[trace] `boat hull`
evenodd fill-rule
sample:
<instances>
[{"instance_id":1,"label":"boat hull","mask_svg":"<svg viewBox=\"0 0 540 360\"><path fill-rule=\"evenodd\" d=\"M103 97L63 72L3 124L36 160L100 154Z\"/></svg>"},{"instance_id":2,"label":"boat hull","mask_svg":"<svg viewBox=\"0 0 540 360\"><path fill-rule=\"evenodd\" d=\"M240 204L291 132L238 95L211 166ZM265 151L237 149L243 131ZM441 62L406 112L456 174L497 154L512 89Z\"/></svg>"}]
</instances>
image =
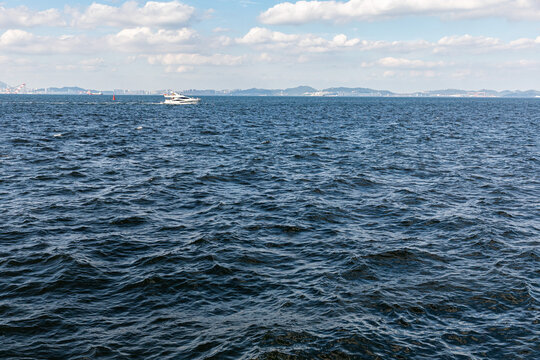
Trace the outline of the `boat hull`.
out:
<instances>
[{"instance_id":1,"label":"boat hull","mask_svg":"<svg viewBox=\"0 0 540 360\"><path fill-rule=\"evenodd\" d=\"M180 100L166 99L164 102L164 104L173 105L183 105L196 104L200 102L200 99L194 99L184 100Z\"/></svg>"}]
</instances>

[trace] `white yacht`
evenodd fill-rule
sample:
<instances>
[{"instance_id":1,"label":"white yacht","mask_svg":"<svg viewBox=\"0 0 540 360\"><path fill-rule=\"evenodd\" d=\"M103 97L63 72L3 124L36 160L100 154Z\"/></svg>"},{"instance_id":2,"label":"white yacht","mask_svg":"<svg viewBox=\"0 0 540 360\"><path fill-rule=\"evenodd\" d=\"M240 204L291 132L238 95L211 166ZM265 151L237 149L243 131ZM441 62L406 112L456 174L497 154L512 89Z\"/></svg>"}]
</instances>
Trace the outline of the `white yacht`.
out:
<instances>
[{"instance_id":1,"label":"white yacht","mask_svg":"<svg viewBox=\"0 0 540 360\"><path fill-rule=\"evenodd\" d=\"M201 99L199 98L194 98L190 97L174 92L170 92L166 94L164 94L165 99L164 104L175 104L173 105L182 104L195 104L199 103Z\"/></svg>"}]
</instances>

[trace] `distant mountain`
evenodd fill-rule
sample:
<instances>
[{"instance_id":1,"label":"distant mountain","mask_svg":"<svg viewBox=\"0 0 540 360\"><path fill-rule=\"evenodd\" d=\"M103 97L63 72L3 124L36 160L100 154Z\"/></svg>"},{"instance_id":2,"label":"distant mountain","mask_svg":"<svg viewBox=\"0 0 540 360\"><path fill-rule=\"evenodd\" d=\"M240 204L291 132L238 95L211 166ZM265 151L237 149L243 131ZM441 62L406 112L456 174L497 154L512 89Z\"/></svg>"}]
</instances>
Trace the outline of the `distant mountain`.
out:
<instances>
[{"instance_id":1,"label":"distant mountain","mask_svg":"<svg viewBox=\"0 0 540 360\"><path fill-rule=\"evenodd\" d=\"M540 91L533 90L521 91L518 90L514 91L505 90L505 91L500 92L501 96L506 97L540 97Z\"/></svg>"},{"instance_id":2,"label":"distant mountain","mask_svg":"<svg viewBox=\"0 0 540 360\"><path fill-rule=\"evenodd\" d=\"M58 94L80 94L81 92L85 92L88 90L78 87L51 87L47 88L36 89L33 91L37 93Z\"/></svg>"},{"instance_id":3,"label":"distant mountain","mask_svg":"<svg viewBox=\"0 0 540 360\"><path fill-rule=\"evenodd\" d=\"M33 89L33 93L38 94L49 94L66 95L64 94L70 95L74 95L85 94L89 92L94 94L95 93L102 93L113 94L113 91L104 92L98 91L94 89L86 89L79 87L50 87L48 88Z\"/></svg>"},{"instance_id":4,"label":"distant mountain","mask_svg":"<svg viewBox=\"0 0 540 360\"><path fill-rule=\"evenodd\" d=\"M471 91L458 89L449 89L433 90L410 93L397 93L387 90L381 90L358 87L354 88L344 87L332 87L319 90L309 86L299 86L294 88L280 89L266 89L254 88L242 90L238 89L234 90L203 90L191 89L182 91L185 95L229 96L331 96L354 97L370 97L374 96L387 97L518 97L529 98L540 97L540 91L533 90L521 91L509 91L511 90L500 91L485 89Z\"/></svg>"},{"instance_id":5,"label":"distant mountain","mask_svg":"<svg viewBox=\"0 0 540 360\"><path fill-rule=\"evenodd\" d=\"M229 91L218 91L209 89L203 90L191 89L186 90L182 91L183 94L188 95L210 96L225 95L229 95ZM163 94L168 92L168 90L160 90L156 93L161 94Z\"/></svg>"},{"instance_id":6,"label":"distant mountain","mask_svg":"<svg viewBox=\"0 0 540 360\"><path fill-rule=\"evenodd\" d=\"M449 96L462 95L466 95L468 91L456 89L443 89L445 90L440 90L424 91L419 94L424 94L428 96Z\"/></svg>"},{"instance_id":7,"label":"distant mountain","mask_svg":"<svg viewBox=\"0 0 540 360\"><path fill-rule=\"evenodd\" d=\"M282 89L267 89L259 88L224 90L217 90L209 89L201 90L195 89L181 90L182 93L193 96L329 96L352 97L371 97L375 96L384 97L493 97L516 98L540 98L540 91L536 90L509 90L499 91L486 89L476 90L449 89L431 90L409 93L397 93L387 90L382 90L360 87L331 87L320 90L306 85L297 87ZM95 93L102 93L108 95L112 95L113 91L100 91L72 86L74 87L55 87L35 89L27 89L24 93L45 94L84 94L88 92ZM118 95L122 94L127 95L161 95L168 90L151 91L143 90L122 90L116 89L115 92ZM4 89L10 87L5 83L0 81L0 89Z\"/></svg>"},{"instance_id":8,"label":"distant mountain","mask_svg":"<svg viewBox=\"0 0 540 360\"><path fill-rule=\"evenodd\" d=\"M387 90L376 90L368 88L359 88L337 87L327 88L322 90L323 92L332 93L338 96L392 96L397 94Z\"/></svg>"},{"instance_id":9,"label":"distant mountain","mask_svg":"<svg viewBox=\"0 0 540 360\"><path fill-rule=\"evenodd\" d=\"M487 96L492 96L497 97L495 96L500 96L498 91L486 89L485 89L478 90L478 93L482 93L486 95Z\"/></svg>"},{"instance_id":10,"label":"distant mountain","mask_svg":"<svg viewBox=\"0 0 540 360\"><path fill-rule=\"evenodd\" d=\"M514 91L508 90L500 91L485 89L470 91L463 90L457 89L446 89L444 90L435 90L412 93L414 94L408 94L411 96L424 97L502 97L531 98L540 97L540 91L533 90L521 91L518 90Z\"/></svg>"},{"instance_id":11,"label":"distant mountain","mask_svg":"<svg viewBox=\"0 0 540 360\"><path fill-rule=\"evenodd\" d=\"M279 95L284 94L282 95L289 96L302 96L307 94L317 92L318 90L309 86L297 86L299 87L292 88L288 88L283 90L279 90Z\"/></svg>"},{"instance_id":12,"label":"distant mountain","mask_svg":"<svg viewBox=\"0 0 540 360\"><path fill-rule=\"evenodd\" d=\"M249 89L219 90L199 90L195 89L183 90L182 93L189 95L205 95L216 96L220 95L231 96L303 96L309 93L316 92L317 89L307 86L299 86L294 88L280 89L267 89L253 88Z\"/></svg>"},{"instance_id":13,"label":"distant mountain","mask_svg":"<svg viewBox=\"0 0 540 360\"><path fill-rule=\"evenodd\" d=\"M239 96L270 96L274 95L274 90L251 88L253 89L239 90L235 90L231 91L230 95Z\"/></svg>"}]
</instances>

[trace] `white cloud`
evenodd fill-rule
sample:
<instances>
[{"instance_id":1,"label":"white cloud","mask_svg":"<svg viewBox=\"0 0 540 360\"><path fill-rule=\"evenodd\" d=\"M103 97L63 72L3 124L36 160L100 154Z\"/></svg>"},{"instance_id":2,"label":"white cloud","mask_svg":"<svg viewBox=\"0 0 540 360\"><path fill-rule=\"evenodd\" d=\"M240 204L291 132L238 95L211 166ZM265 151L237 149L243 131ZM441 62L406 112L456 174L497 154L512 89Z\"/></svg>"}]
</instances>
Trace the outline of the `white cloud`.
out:
<instances>
[{"instance_id":1,"label":"white cloud","mask_svg":"<svg viewBox=\"0 0 540 360\"><path fill-rule=\"evenodd\" d=\"M474 53L478 53L494 51L517 50L531 49L535 47L540 47L540 35L536 39L522 38L506 43L497 38L481 36L473 36L466 34L467 35L455 36L447 36L442 38L433 45L433 53L444 53L454 51L454 52L458 51L462 52L467 51Z\"/></svg>"},{"instance_id":2,"label":"white cloud","mask_svg":"<svg viewBox=\"0 0 540 360\"><path fill-rule=\"evenodd\" d=\"M481 52L515 50L520 50L529 48L540 47L540 36L534 39L523 38L506 43L499 39L490 37L465 35L446 36L435 42L429 42L425 40L401 41L378 41L364 40L357 38L349 38L343 34L339 34L330 39L326 39L312 34L288 34L259 27L251 28L243 37L236 39L236 43L255 47L259 50L278 50L294 54L303 53L320 53L338 50L375 51L389 53L410 53L428 51L435 53L442 53L455 52L476 54Z\"/></svg>"},{"instance_id":3,"label":"white cloud","mask_svg":"<svg viewBox=\"0 0 540 360\"><path fill-rule=\"evenodd\" d=\"M291 42L296 41L299 37L299 35L289 35L282 33L269 30L265 28L256 27L251 29L250 29L248 33L241 38L236 40L238 43L247 44L263 44L268 43Z\"/></svg>"},{"instance_id":4,"label":"white cloud","mask_svg":"<svg viewBox=\"0 0 540 360\"><path fill-rule=\"evenodd\" d=\"M0 37L0 46L6 46L4 47L15 46L23 46L34 41L35 37L34 35L28 32L22 30L14 29L10 29L3 33Z\"/></svg>"},{"instance_id":5,"label":"white cloud","mask_svg":"<svg viewBox=\"0 0 540 360\"><path fill-rule=\"evenodd\" d=\"M520 49L530 48L535 47L540 45L540 36L539 36L534 39L524 38L517 39L509 43L509 46L513 48Z\"/></svg>"},{"instance_id":6,"label":"white cloud","mask_svg":"<svg viewBox=\"0 0 540 360\"><path fill-rule=\"evenodd\" d=\"M233 41L230 37L223 35L222 36L218 36L215 40L213 44L210 44L214 47L225 47L230 45L234 42Z\"/></svg>"},{"instance_id":7,"label":"white cloud","mask_svg":"<svg viewBox=\"0 0 540 360\"><path fill-rule=\"evenodd\" d=\"M178 53L176 54L163 54L147 56L147 59L150 64L175 65L219 65L232 66L241 64L243 60L243 56L237 56L222 54L205 55L194 53Z\"/></svg>"},{"instance_id":8,"label":"white cloud","mask_svg":"<svg viewBox=\"0 0 540 360\"><path fill-rule=\"evenodd\" d=\"M56 37L36 35L20 29L10 29L0 35L0 52L4 53L48 55L53 54L82 54L106 52L111 53L161 53L173 50L190 49L197 46L198 36L194 30L187 28L176 30L166 30L162 29L154 31L148 28L136 28L132 29L125 29L115 34L92 38L82 35L64 35Z\"/></svg>"},{"instance_id":9,"label":"white cloud","mask_svg":"<svg viewBox=\"0 0 540 360\"><path fill-rule=\"evenodd\" d=\"M21 66L28 65L33 64L31 63L33 62L28 59L19 57L7 56L0 56L0 64L7 66Z\"/></svg>"},{"instance_id":10,"label":"white cloud","mask_svg":"<svg viewBox=\"0 0 540 360\"><path fill-rule=\"evenodd\" d=\"M346 2L338 1L299 1L295 3L287 2L278 4L260 14L259 19L263 24L300 24L317 21L341 22L356 21L367 21L413 15L441 16L446 17L485 17L494 16L517 20L540 20L540 2L536 0L456 0L452 1L444 0L351 0Z\"/></svg>"},{"instance_id":11,"label":"white cloud","mask_svg":"<svg viewBox=\"0 0 540 360\"><path fill-rule=\"evenodd\" d=\"M169 72L185 73L186 72L192 71L194 68L193 66L182 66L184 65L176 67L172 66L170 66L166 67L166 71Z\"/></svg>"},{"instance_id":12,"label":"white cloud","mask_svg":"<svg viewBox=\"0 0 540 360\"><path fill-rule=\"evenodd\" d=\"M497 46L501 44L501 40L495 38L480 36L474 37L470 35L466 34L461 36L447 36L440 39L436 44L443 46L475 46L488 47Z\"/></svg>"},{"instance_id":13,"label":"white cloud","mask_svg":"<svg viewBox=\"0 0 540 360\"><path fill-rule=\"evenodd\" d=\"M264 53L260 53L257 57L257 61L259 62L263 62L270 63L276 60L275 59L272 55L268 54L270 53L262 52Z\"/></svg>"},{"instance_id":14,"label":"white cloud","mask_svg":"<svg viewBox=\"0 0 540 360\"><path fill-rule=\"evenodd\" d=\"M349 39L345 34L339 34L330 40L325 39L312 34L287 34L280 32L274 31L264 28L256 27L249 30L249 32L241 38L235 39L238 44L252 45L262 47L266 47L270 49L287 49L293 52L326 52L334 49L353 47L361 43L360 39Z\"/></svg>"},{"instance_id":15,"label":"white cloud","mask_svg":"<svg viewBox=\"0 0 540 360\"><path fill-rule=\"evenodd\" d=\"M509 42L505 42L497 38L479 36L461 35L446 36L435 42L429 42L424 40L404 41L375 41L350 38L343 34L339 34L327 39L313 34L288 34L258 27L250 29L243 37L235 39L226 36L202 37L193 29L185 27L177 30L161 29L154 29L147 27L121 29L117 33L94 37L83 35L42 36L20 29L10 29L0 34L0 54L73 54L126 53L152 55L177 53L186 54L209 52L221 52L226 48L234 44L252 47L258 52L274 53L279 52L282 56L314 54L341 51L374 52L393 56L400 59L405 53L424 54L430 53L437 54L475 54L499 51L519 51L540 49L540 36L533 38L521 38Z\"/></svg>"},{"instance_id":16,"label":"white cloud","mask_svg":"<svg viewBox=\"0 0 540 360\"><path fill-rule=\"evenodd\" d=\"M73 27L92 28L107 26L124 28L129 27L179 27L184 26L194 18L196 12L195 8L176 0L165 2L149 1L140 7L137 1L130 0L119 6L112 6L94 2L82 11L74 7L66 6L63 12L53 8L41 11L34 11L25 6L9 8L0 5L0 28L24 28L36 26L66 26L69 22Z\"/></svg>"},{"instance_id":17,"label":"white cloud","mask_svg":"<svg viewBox=\"0 0 540 360\"><path fill-rule=\"evenodd\" d=\"M522 59L521 60L505 62L505 63L498 65L499 68L503 68L506 69L510 68L519 69L533 69L540 68L540 61L538 60Z\"/></svg>"},{"instance_id":18,"label":"white cloud","mask_svg":"<svg viewBox=\"0 0 540 360\"><path fill-rule=\"evenodd\" d=\"M39 54L52 54L77 53L88 53L94 50L94 46L91 41L82 36L66 35L57 37L41 36L35 35L26 31L18 29L9 29L0 36L0 50L4 53Z\"/></svg>"},{"instance_id":19,"label":"white cloud","mask_svg":"<svg viewBox=\"0 0 540 360\"><path fill-rule=\"evenodd\" d=\"M540 61L536 60L524 59L511 61L469 62L429 61L417 59L386 57L372 62L364 62L360 65L365 68L373 68L372 72L381 75L385 78L399 78L414 77L431 78L444 75L457 79L465 79L483 74L487 69L489 73L500 71L502 75L507 71L534 71L540 68Z\"/></svg>"},{"instance_id":20,"label":"white cloud","mask_svg":"<svg viewBox=\"0 0 540 360\"><path fill-rule=\"evenodd\" d=\"M166 30L162 29L154 31L147 27L139 27L137 28L123 29L115 35L111 37L119 43L138 43L143 42L149 44L166 43L170 44L181 43L192 39L196 36L196 32L192 29L187 28L183 28L179 30ZM116 45L117 43L112 44Z\"/></svg>"},{"instance_id":21,"label":"white cloud","mask_svg":"<svg viewBox=\"0 0 540 360\"><path fill-rule=\"evenodd\" d=\"M365 67L377 66L385 68L402 69L426 69L447 66L445 62L441 61L435 62L432 61L414 60L403 58L386 57L380 59L373 63L363 63L362 66Z\"/></svg>"},{"instance_id":22,"label":"white cloud","mask_svg":"<svg viewBox=\"0 0 540 360\"><path fill-rule=\"evenodd\" d=\"M129 52L148 52L171 51L171 48L180 48L192 44L199 37L195 30L188 28L184 28L177 30L172 30L160 29L155 31L147 27L138 27L134 28L124 29L115 34L106 36L106 41L112 50L117 50Z\"/></svg>"},{"instance_id":23,"label":"white cloud","mask_svg":"<svg viewBox=\"0 0 540 360\"><path fill-rule=\"evenodd\" d=\"M195 13L195 8L175 0L175 1L164 2L148 1L144 6L140 7L136 1L129 1L118 7L95 3L92 4L82 13L73 8L68 8L67 11L72 17L72 24L79 27L92 28L100 26L123 27L139 27L154 26L159 27L182 26L188 23L193 17Z\"/></svg>"},{"instance_id":24,"label":"white cloud","mask_svg":"<svg viewBox=\"0 0 540 360\"><path fill-rule=\"evenodd\" d=\"M339 35L334 36L331 43L335 46L344 47L350 47L358 45L360 42L360 40L356 38L352 39L348 39L346 35L342 34L337 34Z\"/></svg>"},{"instance_id":25,"label":"white cloud","mask_svg":"<svg viewBox=\"0 0 540 360\"><path fill-rule=\"evenodd\" d=\"M46 26L56 26L65 25L65 23L61 17L61 13L56 9L51 9L40 11L35 11L31 10L25 6L21 6L13 8L7 8L0 5L0 28L11 28L15 27L19 28L23 27Z\"/></svg>"},{"instance_id":26,"label":"white cloud","mask_svg":"<svg viewBox=\"0 0 540 360\"><path fill-rule=\"evenodd\" d=\"M480 36L473 36L467 34L459 36L446 36L442 38L433 45L433 53L444 53L458 50L463 51L468 49L475 53L488 51L499 50L507 46L499 39L490 37Z\"/></svg>"},{"instance_id":27,"label":"white cloud","mask_svg":"<svg viewBox=\"0 0 540 360\"><path fill-rule=\"evenodd\" d=\"M420 51L433 48L433 44L425 40L401 41L376 41L360 40L357 45L356 48L363 51L377 51L384 52L403 53L407 53Z\"/></svg>"}]
</instances>

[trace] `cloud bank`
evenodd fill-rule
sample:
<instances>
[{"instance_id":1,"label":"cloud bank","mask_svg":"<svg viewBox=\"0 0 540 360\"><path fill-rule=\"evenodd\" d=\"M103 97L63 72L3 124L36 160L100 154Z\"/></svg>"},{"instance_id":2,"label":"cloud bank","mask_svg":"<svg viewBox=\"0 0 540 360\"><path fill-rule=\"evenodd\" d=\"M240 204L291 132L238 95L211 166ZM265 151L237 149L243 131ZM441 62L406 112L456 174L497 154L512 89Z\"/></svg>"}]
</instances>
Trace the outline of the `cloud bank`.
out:
<instances>
[{"instance_id":1,"label":"cloud bank","mask_svg":"<svg viewBox=\"0 0 540 360\"><path fill-rule=\"evenodd\" d=\"M334 79L345 82L387 78L397 81L411 77L433 78L437 73L467 80L479 74L492 74L487 79L498 78L502 68L513 74L509 79L520 78L522 83L531 83L536 79L540 41L535 24L522 22L514 33L520 33L510 41L504 29L516 24L505 20L540 20L540 0L459 0L453 1L429 0L334 0L281 2L259 15L259 21L269 24L300 24L323 21L342 24L339 31L332 34L328 28L310 27L313 32L277 29L265 25L246 27L249 22L239 21L246 13L235 14L231 19L223 19L224 10L240 5L219 3L213 16L205 16L213 10L196 8L179 0L154 1L140 0L125 0L113 1L97 0L89 6L65 2L65 6L38 11L21 5L10 7L0 2L0 61L8 76L31 78L37 69L46 78L49 71L57 71L57 75L81 78L79 73L97 71L103 75L103 82L115 74L138 73L137 82L146 75L149 84L162 72L190 72L181 76L196 81L203 79L211 83L230 81L296 81L308 77ZM359 37L355 22L399 18L405 16L415 16L414 33L421 34L423 25L439 21L425 16L432 16L447 20L476 17L499 17L491 20L502 28L487 26L485 36L467 33L467 22L445 23L448 33L429 34L429 39L415 38L402 30L400 22L387 21L383 26L388 26L385 40ZM167 81L176 77L162 74ZM252 14L254 20L259 13L256 9Z\"/></svg>"},{"instance_id":2,"label":"cloud bank","mask_svg":"<svg viewBox=\"0 0 540 360\"><path fill-rule=\"evenodd\" d=\"M95 3L91 4L84 12L80 12L69 7L68 12L72 18L72 25L77 27L90 28L100 26L123 27L146 26L181 26L187 24L193 17L195 13L195 8L191 6L183 4L178 1L161 2L150 1L140 8L137 2L133 1L129 1L118 7Z\"/></svg>"},{"instance_id":3,"label":"cloud bank","mask_svg":"<svg viewBox=\"0 0 540 360\"><path fill-rule=\"evenodd\" d=\"M20 6L15 8L7 8L0 5L0 28L24 27L47 26L63 26L66 24L62 17L61 12L56 9L50 9L42 11L33 11L24 6Z\"/></svg>"},{"instance_id":4,"label":"cloud bank","mask_svg":"<svg viewBox=\"0 0 540 360\"><path fill-rule=\"evenodd\" d=\"M262 23L270 25L301 24L320 21L335 22L368 21L414 15L435 16L450 18L477 17L501 17L514 20L540 20L540 0L456 0L452 1L444 0L351 0L346 2L334 1L299 1L295 3L287 2L278 4L260 14L259 19Z\"/></svg>"},{"instance_id":5,"label":"cloud bank","mask_svg":"<svg viewBox=\"0 0 540 360\"><path fill-rule=\"evenodd\" d=\"M425 40L397 41L368 40L357 38L350 38L343 34L339 34L330 39L326 39L309 33L305 34L289 34L255 26L242 37L236 39L236 43L254 47L261 50L278 50L293 53L321 53L340 50L374 51L396 53L407 53L425 51L434 53L465 52L478 54L496 51L517 50L522 50L540 48L540 36L533 38L523 38L505 42L497 38L481 36L473 36L469 34L446 36L433 43Z\"/></svg>"},{"instance_id":6,"label":"cloud bank","mask_svg":"<svg viewBox=\"0 0 540 360\"><path fill-rule=\"evenodd\" d=\"M184 26L194 19L196 12L195 8L175 0L174 1L164 2L149 1L141 6L135 1L128 1L119 6L113 6L97 3L93 3L83 11L68 5L63 12L57 9L50 9L42 11L34 11L24 6L12 8L0 7L0 28L25 28L39 26L70 26L80 28L93 28L106 26L122 28L127 27L179 27Z\"/></svg>"}]
</instances>

